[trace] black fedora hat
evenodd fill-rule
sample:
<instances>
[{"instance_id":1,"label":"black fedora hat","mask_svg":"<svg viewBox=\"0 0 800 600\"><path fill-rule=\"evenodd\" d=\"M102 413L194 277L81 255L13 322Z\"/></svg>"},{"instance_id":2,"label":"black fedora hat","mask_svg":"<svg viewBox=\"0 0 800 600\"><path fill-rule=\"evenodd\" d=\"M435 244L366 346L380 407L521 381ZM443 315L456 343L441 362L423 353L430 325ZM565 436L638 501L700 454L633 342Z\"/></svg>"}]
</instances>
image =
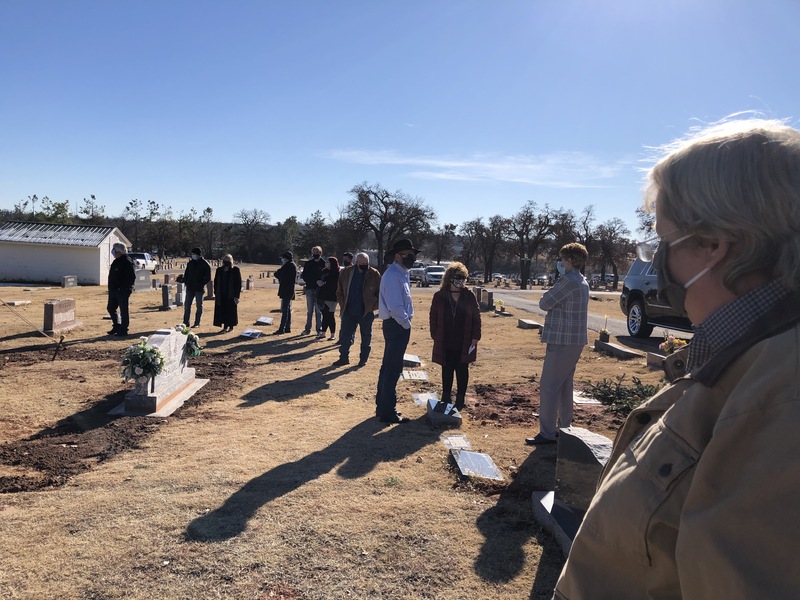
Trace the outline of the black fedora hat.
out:
<instances>
[{"instance_id":1,"label":"black fedora hat","mask_svg":"<svg viewBox=\"0 0 800 600\"><path fill-rule=\"evenodd\" d=\"M396 253L411 250L416 253L420 251L412 246L413 244L410 239L404 238L395 241L391 249L386 252L387 259L394 256Z\"/></svg>"}]
</instances>

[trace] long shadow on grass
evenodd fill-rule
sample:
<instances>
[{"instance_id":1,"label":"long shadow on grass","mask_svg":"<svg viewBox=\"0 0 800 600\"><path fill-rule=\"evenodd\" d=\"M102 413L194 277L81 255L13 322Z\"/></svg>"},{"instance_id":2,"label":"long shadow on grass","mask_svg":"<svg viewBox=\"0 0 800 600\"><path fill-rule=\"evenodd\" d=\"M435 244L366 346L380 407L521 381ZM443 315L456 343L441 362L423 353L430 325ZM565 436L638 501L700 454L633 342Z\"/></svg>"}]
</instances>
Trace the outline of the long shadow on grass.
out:
<instances>
[{"instance_id":1,"label":"long shadow on grass","mask_svg":"<svg viewBox=\"0 0 800 600\"><path fill-rule=\"evenodd\" d=\"M257 510L271 501L291 492L329 472L338 465L337 474L346 479L360 478L372 471L379 463L398 461L416 452L421 448L436 441L439 433L421 424L421 419L405 425L388 427L371 417L357 425L327 447L293 462L280 465L251 480L226 500L224 504L215 510L192 521L187 527L185 538L192 541L218 542L234 538L245 530L248 522Z\"/></svg>"},{"instance_id":2,"label":"long shadow on grass","mask_svg":"<svg viewBox=\"0 0 800 600\"><path fill-rule=\"evenodd\" d=\"M533 537L542 549L542 553L530 598L551 598L556 581L564 561L558 544L550 534L542 530L534 520L531 505L532 491L553 489L555 480L556 446L541 446L532 451L520 467L513 481L501 492L498 502L478 517L476 525L486 539L474 563L475 573L485 580L502 584L512 580L522 571L525 559L525 546Z\"/></svg>"},{"instance_id":3,"label":"long shadow on grass","mask_svg":"<svg viewBox=\"0 0 800 600\"><path fill-rule=\"evenodd\" d=\"M331 365L328 365L290 380L280 380L268 383L247 393L242 397L244 401L237 406L246 408L258 406L271 401L285 401L316 393L328 388L330 380L346 374L355 369L355 365L343 370L337 369Z\"/></svg>"}]
</instances>

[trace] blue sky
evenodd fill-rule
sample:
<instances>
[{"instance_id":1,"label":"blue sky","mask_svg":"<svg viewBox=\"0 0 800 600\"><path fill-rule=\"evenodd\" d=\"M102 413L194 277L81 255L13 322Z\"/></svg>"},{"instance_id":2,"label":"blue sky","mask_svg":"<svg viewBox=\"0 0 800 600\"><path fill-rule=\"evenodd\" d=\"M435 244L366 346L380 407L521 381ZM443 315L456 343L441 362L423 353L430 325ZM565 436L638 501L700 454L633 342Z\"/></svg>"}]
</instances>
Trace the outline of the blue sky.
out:
<instances>
[{"instance_id":1,"label":"blue sky","mask_svg":"<svg viewBox=\"0 0 800 600\"><path fill-rule=\"evenodd\" d=\"M8 209L31 194L79 203L91 194L114 216L133 198L172 206L175 214L212 207L216 218L229 221L238 209L264 209L275 223L295 214L302 221L316 210L335 218L353 186L365 181L421 198L437 211L441 223L515 213L528 200L576 211L593 204L599 222L618 216L634 227L648 150L686 132L689 127L748 109L799 124L800 79L795 67L800 51L800 2L793 0L605 0L265 0L261 1L97 0L0 0L0 207Z\"/></svg>"}]
</instances>

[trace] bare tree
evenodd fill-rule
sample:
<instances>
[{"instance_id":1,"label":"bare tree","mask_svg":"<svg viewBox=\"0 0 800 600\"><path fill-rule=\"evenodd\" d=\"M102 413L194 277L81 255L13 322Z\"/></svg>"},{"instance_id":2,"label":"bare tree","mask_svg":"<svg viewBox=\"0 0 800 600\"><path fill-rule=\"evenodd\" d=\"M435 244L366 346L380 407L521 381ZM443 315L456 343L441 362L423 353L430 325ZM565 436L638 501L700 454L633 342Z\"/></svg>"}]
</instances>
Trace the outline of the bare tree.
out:
<instances>
[{"instance_id":1,"label":"bare tree","mask_svg":"<svg viewBox=\"0 0 800 600\"><path fill-rule=\"evenodd\" d=\"M531 262L537 255L541 247L553 233L555 213L546 205L540 213L534 201L528 201L521 210L508 221L508 229L514 240L517 250L517 256L520 261L520 267L521 289L527 289L527 283L530 277L530 268Z\"/></svg>"},{"instance_id":2,"label":"bare tree","mask_svg":"<svg viewBox=\"0 0 800 600\"><path fill-rule=\"evenodd\" d=\"M480 244L481 228L484 227L481 218L476 218L462 223L459 229L460 233L459 236L461 243L461 250L460 261L465 264L469 268L473 267L477 261L480 254Z\"/></svg>"},{"instance_id":3,"label":"bare tree","mask_svg":"<svg viewBox=\"0 0 800 600\"><path fill-rule=\"evenodd\" d=\"M614 290L618 289L619 275L619 267L624 263L625 259L632 251L632 243L627 237L630 233L624 222L618 218L613 218L598 226L595 230L602 262L602 274L605 275L605 265L610 265L613 273L613 282Z\"/></svg>"},{"instance_id":4,"label":"bare tree","mask_svg":"<svg viewBox=\"0 0 800 600\"><path fill-rule=\"evenodd\" d=\"M457 228L457 224L446 224L440 227L432 233L431 238L434 250L433 257L437 264L440 264L443 258L452 256L455 239L455 233Z\"/></svg>"},{"instance_id":5,"label":"bare tree","mask_svg":"<svg viewBox=\"0 0 800 600\"><path fill-rule=\"evenodd\" d=\"M213 221L213 209L208 206L198 218L197 235L201 241L205 257L210 258L214 258L214 249L218 240L219 228L218 224Z\"/></svg>"},{"instance_id":6,"label":"bare tree","mask_svg":"<svg viewBox=\"0 0 800 600\"><path fill-rule=\"evenodd\" d=\"M642 207L638 207L635 212L639 224L637 228L638 232L642 233L645 237L649 237L653 235L655 228L655 214L648 212Z\"/></svg>"},{"instance_id":7,"label":"bare tree","mask_svg":"<svg viewBox=\"0 0 800 600\"><path fill-rule=\"evenodd\" d=\"M430 230L430 223L436 219L435 211L418 198L412 198L401 191L390 193L379 185L370 185L365 182L352 188L349 192L353 198L347 206L347 213L353 217L360 228L369 232L374 236L377 248L379 268L383 269L385 252L397 240L407 236L412 238L427 235Z\"/></svg>"},{"instance_id":8,"label":"bare tree","mask_svg":"<svg viewBox=\"0 0 800 600\"><path fill-rule=\"evenodd\" d=\"M264 211L257 209L242 209L233 215L237 223L234 228L236 240L239 245L243 255L242 260L253 260L255 248L258 244L260 239L265 235L266 228L269 222L270 215Z\"/></svg>"},{"instance_id":9,"label":"bare tree","mask_svg":"<svg viewBox=\"0 0 800 600\"><path fill-rule=\"evenodd\" d=\"M493 269L495 260L504 242L506 241L509 230L509 224L508 219L500 215L496 215L489 218L488 225L481 225L479 229L479 245L484 264L484 282L488 282Z\"/></svg>"},{"instance_id":10,"label":"bare tree","mask_svg":"<svg viewBox=\"0 0 800 600\"><path fill-rule=\"evenodd\" d=\"M325 256L329 256L335 253L336 249L332 247L331 234L331 228L322 215L321 211L317 210L303 223L298 241L301 253L309 252L312 247L317 246L321 247Z\"/></svg>"}]
</instances>

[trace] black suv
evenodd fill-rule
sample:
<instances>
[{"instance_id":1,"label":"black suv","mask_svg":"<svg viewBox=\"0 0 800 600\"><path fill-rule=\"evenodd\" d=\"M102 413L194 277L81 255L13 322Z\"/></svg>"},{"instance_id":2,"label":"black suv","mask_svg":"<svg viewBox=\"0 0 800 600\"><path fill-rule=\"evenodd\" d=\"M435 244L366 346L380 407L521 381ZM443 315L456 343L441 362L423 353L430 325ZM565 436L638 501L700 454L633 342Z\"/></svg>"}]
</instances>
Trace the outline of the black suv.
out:
<instances>
[{"instance_id":1,"label":"black suv","mask_svg":"<svg viewBox=\"0 0 800 600\"><path fill-rule=\"evenodd\" d=\"M645 262L636 258L623 282L623 288L620 298L620 308L627 317L627 328L630 335L639 338L645 338L650 336L655 326L682 331L692 332L691 323L685 315L677 312L669 306L657 301L657 276L651 262Z\"/></svg>"}]
</instances>

